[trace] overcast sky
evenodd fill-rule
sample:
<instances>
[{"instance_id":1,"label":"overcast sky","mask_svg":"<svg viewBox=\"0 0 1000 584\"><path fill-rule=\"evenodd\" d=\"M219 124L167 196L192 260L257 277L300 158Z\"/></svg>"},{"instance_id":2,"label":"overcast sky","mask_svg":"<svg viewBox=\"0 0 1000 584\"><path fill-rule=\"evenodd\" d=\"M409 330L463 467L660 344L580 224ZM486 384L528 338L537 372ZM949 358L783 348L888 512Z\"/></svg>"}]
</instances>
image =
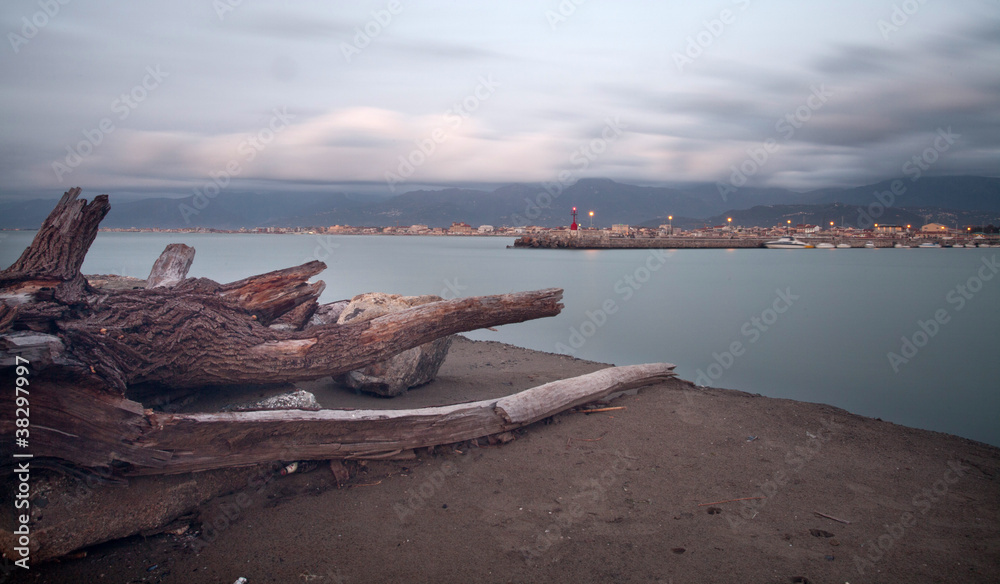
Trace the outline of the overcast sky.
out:
<instances>
[{"instance_id":1,"label":"overcast sky","mask_svg":"<svg viewBox=\"0 0 1000 584\"><path fill-rule=\"evenodd\" d=\"M228 188L403 191L433 185L573 180L586 176L602 176L639 184L668 184L688 181L741 182L732 170L742 168L749 183L801 189L862 184L901 175L914 156L932 174L1000 175L1000 2L993 0L845 0L823 3L758 0L691 2L576 0L485 2L270 2L263 0L176 0L169 2L89 2L70 0L5 0L0 8L3 131L0 135L0 198L33 192L52 197L77 184L87 192L185 194L214 177Z\"/></svg>"}]
</instances>

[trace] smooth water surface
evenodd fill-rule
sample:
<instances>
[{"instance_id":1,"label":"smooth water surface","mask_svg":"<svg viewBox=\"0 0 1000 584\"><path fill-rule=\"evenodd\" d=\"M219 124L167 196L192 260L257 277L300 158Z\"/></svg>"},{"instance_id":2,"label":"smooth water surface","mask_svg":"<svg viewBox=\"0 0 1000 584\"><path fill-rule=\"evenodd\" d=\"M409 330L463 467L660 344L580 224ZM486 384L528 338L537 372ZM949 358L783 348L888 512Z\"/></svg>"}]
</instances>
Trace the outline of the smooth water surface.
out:
<instances>
[{"instance_id":1,"label":"smooth water surface","mask_svg":"<svg viewBox=\"0 0 1000 584\"><path fill-rule=\"evenodd\" d=\"M778 397L833 404L853 412L911 426L948 432L1000 446L1000 341L1000 279L994 272L1000 249L758 250L609 250L591 251L508 249L510 238L117 233L100 233L87 258L83 271L144 277L167 243L184 242L198 250L190 274L225 282L315 259L326 261L324 303L371 291L451 297L563 287L565 309L558 317L500 327L497 332L475 331L468 336L622 365L658 361L675 363L680 376L697 382ZM0 240L0 266L10 265L29 242L34 232L5 232Z\"/></svg>"}]
</instances>

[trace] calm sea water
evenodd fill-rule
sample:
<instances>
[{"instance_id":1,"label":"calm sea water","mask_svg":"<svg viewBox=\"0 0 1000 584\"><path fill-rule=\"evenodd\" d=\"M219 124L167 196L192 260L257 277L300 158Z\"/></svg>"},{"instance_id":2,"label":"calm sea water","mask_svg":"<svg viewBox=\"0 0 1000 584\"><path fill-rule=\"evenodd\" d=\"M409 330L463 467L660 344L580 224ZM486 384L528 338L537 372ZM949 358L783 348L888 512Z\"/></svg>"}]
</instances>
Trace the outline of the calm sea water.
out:
<instances>
[{"instance_id":1,"label":"calm sea water","mask_svg":"<svg viewBox=\"0 0 1000 584\"><path fill-rule=\"evenodd\" d=\"M557 317L470 333L471 338L501 341L549 352L570 352L578 357L622 365L658 361L675 363L680 376L700 383L804 401L828 403L856 413L916 427L952 433L1000 446L1000 278L990 268L1000 257L1000 249L818 250L627 250L586 251L506 249L508 238L100 233L87 258L83 272L146 277L153 262L168 242L183 242L198 249L191 273L224 282L318 258L326 261L324 302L369 291L456 296L491 294L551 287L565 288L564 311ZM10 265L28 243L34 232L6 232L0 240L0 267Z\"/></svg>"}]
</instances>

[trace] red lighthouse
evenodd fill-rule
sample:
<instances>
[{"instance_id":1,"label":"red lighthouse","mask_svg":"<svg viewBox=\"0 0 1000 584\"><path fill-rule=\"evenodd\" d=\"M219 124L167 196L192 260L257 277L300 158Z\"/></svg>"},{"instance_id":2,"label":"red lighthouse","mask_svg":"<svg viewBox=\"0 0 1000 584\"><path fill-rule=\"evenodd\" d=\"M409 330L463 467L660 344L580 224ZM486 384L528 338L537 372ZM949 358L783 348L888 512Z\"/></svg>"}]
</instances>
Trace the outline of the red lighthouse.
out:
<instances>
[{"instance_id":1,"label":"red lighthouse","mask_svg":"<svg viewBox=\"0 0 1000 584\"><path fill-rule=\"evenodd\" d=\"M571 226L570 225L570 230L574 232L577 231L578 227L576 220L577 214L577 208L573 206L572 211L572 216L573 220Z\"/></svg>"}]
</instances>

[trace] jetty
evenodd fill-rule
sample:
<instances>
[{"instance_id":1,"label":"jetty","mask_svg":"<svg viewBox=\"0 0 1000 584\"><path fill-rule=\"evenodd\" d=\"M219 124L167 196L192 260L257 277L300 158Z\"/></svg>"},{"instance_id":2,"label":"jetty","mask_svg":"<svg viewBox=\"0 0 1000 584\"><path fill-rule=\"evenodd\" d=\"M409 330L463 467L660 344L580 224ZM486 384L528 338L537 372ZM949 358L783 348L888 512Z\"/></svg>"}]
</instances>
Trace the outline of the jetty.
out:
<instances>
[{"instance_id":1,"label":"jetty","mask_svg":"<svg viewBox=\"0 0 1000 584\"><path fill-rule=\"evenodd\" d=\"M681 236L641 237L610 237L606 234L590 234L570 235L563 233L522 235L510 247L519 248L567 249L718 249L765 248L765 243L778 238L774 235L764 236L703 237ZM872 242L876 248L892 248L897 244L915 247L926 241L941 242L938 238L916 237L858 237L812 236L800 238L813 246L820 243L847 244L852 248L864 249L867 242Z\"/></svg>"}]
</instances>

